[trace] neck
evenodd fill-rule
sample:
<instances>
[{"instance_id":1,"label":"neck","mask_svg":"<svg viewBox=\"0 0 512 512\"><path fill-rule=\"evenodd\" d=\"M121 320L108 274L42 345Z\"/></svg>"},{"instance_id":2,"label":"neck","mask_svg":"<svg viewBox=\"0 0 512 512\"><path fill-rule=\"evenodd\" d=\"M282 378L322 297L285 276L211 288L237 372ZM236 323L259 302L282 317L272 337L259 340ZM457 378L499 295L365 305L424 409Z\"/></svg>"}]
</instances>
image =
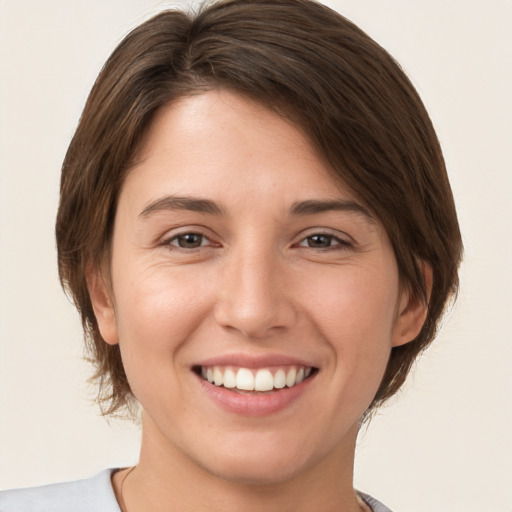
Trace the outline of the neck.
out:
<instances>
[{"instance_id":1,"label":"neck","mask_svg":"<svg viewBox=\"0 0 512 512\"><path fill-rule=\"evenodd\" d=\"M201 466L181 452L179 448L169 444L152 422L146 418L143 422L143 438L140 461L123 484L122 497L124 512L179 510L183 512L240 512L254 512L264 510L270 512L308 512L312 510L354 512L360 512L362 508L356 497L352 484L354 452L357 435L357 425L353 428L345 442L336 447L323 458L300 471L285 478L266 481L262 478L243 481L224 478ZM119 487L126 473L113 482L119 497Z\"/></svg>"},{"instance_id":2,"label":"neck","mask_svg":"<svg viewBox=\"0 0 512 512\"><path fill-rule=\"evenodd\" d=\"M179 448L168 443L156 426L148 417L143 418L143 438L140 461L123 484L122 497L127 512L177 510L184 512L240 512L254 512L264 510L268 512L309 512L313 510L355 512L361 512L361 507L356 498L352 483L354 454L357 435L357 424L345 440L322 458L299 471L282 478L276 477L272 479L254 478L243 481L225 478L201 466L182 452ZM118 481L116 490L119 495L119 486L123 474Z\"/></svg>"}]
</instances>

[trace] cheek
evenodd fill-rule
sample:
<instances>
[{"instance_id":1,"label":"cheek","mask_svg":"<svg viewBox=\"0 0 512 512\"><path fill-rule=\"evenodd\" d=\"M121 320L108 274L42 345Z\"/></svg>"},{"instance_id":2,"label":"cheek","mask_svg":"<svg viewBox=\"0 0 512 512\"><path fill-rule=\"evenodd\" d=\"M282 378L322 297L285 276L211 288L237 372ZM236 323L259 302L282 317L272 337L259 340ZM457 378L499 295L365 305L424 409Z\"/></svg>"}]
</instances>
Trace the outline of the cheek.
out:
<instances>
[{"instance_id":1,"label":"cheek","mask_svg":"<svg viewBox=\"0 0 512 512\"><path fill-rule=\"evenodd\" d=\"M182 346L194 333L205 317L211 293L207 281L194 278L187 272L178 272L174 269L153 268L139 272L128 272L114 283L115 287L114 292L116 299L116 318L121 350L127 374L150 374L151 368L155 369L163 364L173 363Z\"/></svg>"},{"instance_id":2,"label":"cheek","mask_svg":"<svg viewBox=\"0 0 512 512\"><path fill-rule=\"evenodd\" d=\"M310 317L314 319L315 327L329 348L329 367L332 371L333 389L339 390L332 396L333 400L352 403L354 407L363 412L373 399L384 374L392 346L392 333L395 320L395 310L398 297L398 279L392 272L385 279L380 272L347 272L343 277L341 271L334 275L321 286L310 287L309 292L313 291Z\"/></svg>"},{"instance_id":3,"label":"cheek","mask_svg":"<svg viewBox=\"0 0 512 512\"><path fill-rule=\"evenodd\" d=\"M346 269L337 269L329 275L324 276L322 280L310 282L308 287L304 291L304 295L310 296L307 301L318 328L325 332L326 338L332 340L349 338L353 341L347 345L362 348L367 344L376 343L383 343L390 340L395 318L395 311L398 298L398 279L393 272L388 272L388 277L377 269L373 272L361 271Z\"/></svg>"}]
</instances>

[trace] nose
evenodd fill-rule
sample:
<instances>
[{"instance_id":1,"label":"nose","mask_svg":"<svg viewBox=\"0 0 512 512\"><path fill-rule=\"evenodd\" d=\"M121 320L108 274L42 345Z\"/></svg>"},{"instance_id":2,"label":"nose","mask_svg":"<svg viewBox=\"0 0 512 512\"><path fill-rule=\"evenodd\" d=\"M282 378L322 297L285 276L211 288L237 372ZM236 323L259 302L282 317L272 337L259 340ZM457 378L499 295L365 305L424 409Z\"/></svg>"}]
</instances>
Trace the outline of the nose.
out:
<instances>
[{"instance_id":1,"label":"nose","mask_svg":"<svg viewBox=\"0 0 512 512\"><path fill-rule=\"evenodd\" d=\"M225 262L218 291L218 300L215 307L215 317L218 324L225 328L237 331L247 338L260 339L288 330L296 320L296 310L289 294L289 290L285 284L283 263L272 248L257 247L253 245L245 250L235 250Z\"/></svg>"}]
</instances>

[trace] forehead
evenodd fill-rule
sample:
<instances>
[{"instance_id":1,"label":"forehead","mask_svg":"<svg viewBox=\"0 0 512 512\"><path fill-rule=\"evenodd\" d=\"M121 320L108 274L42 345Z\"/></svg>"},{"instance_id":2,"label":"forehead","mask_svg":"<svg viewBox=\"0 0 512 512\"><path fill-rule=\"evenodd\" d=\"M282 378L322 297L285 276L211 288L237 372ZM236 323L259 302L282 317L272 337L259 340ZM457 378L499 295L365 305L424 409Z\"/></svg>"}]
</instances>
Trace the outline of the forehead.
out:
<instances>
[{"instance_id":1,"label":"forehead","mask_svg":"<svg viewBox=\"0 0 512 512\"><path fill-rule=\"evenodd\" d=\"M230 92L216 90L205 93L181 98L161 108L156 114L146 134L141 148L128 172L127 183L136 182L139 190L171 186L174 194L191 194L198 196L206 192L210 195L218 192L223 194L248 192L265 194L268 200L274 194L285 200L297 192L297 183L308 199L337 199L341 193L347 196L355 196L335 174L299 127L288 120L254 101Z\"/></svg>"},{"instance_id":2,"label":"forehead","mask_svg":"<svg viewBox=\"0 0 512 512\"><path fill-rule=\"evenodd\" d=\"M181 97L164 105L157 110L148 128L134 163L134 168L163 150L175 150L179 147L176 157L180 157L188 153L197 156L206 148L215 157L226 150L227 144L220 146L214 144L229 138L232 143L232 149L245 150L251 148L258 151L262 156L275 149L283 151L294 149L293 153L287 152L286 158L291 158L300 148L302 157L307 156L309 160L321 160L322 158L313 147L300 126L258 102L240 94L222 88Z\"/></svg>"}]
</instances>

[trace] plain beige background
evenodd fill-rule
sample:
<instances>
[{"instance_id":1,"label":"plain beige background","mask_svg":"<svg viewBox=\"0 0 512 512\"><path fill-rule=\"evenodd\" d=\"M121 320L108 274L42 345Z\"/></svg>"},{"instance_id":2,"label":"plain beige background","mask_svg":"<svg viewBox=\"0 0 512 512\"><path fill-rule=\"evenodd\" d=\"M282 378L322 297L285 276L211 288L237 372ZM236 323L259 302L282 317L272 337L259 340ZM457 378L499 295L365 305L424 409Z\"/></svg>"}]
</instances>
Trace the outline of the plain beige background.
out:
<instances>
[{"instance_id":1,"label":"plain beige background","mask_svg":"<svg viewBox=\"0 0 512 512\"><path fill-rule=\"evenodd\" d=\"M512 331L511 324L512 256L511 172L512 121L512 2L508 0L333 0L328 3L361 26L396 57L413 80L429 109L443 146L458 208L466 249L459 302L445 322L441 335L421 360L400 396L381 412L360 440L356 464L356 486L382 500L396 512L512 512L512 403ZM133 463L138 455L138 429L126 422L106 422L88 401L92 394L85 384L90 368L81 359L81 335L78 317L59 288L52 228L58 199L59 168L89 90L103 62L123 36L138 23L167 6L183 4L150 0L0 0L0 489L90 476L103 468Z\"/></svg>"}]
</instances>

